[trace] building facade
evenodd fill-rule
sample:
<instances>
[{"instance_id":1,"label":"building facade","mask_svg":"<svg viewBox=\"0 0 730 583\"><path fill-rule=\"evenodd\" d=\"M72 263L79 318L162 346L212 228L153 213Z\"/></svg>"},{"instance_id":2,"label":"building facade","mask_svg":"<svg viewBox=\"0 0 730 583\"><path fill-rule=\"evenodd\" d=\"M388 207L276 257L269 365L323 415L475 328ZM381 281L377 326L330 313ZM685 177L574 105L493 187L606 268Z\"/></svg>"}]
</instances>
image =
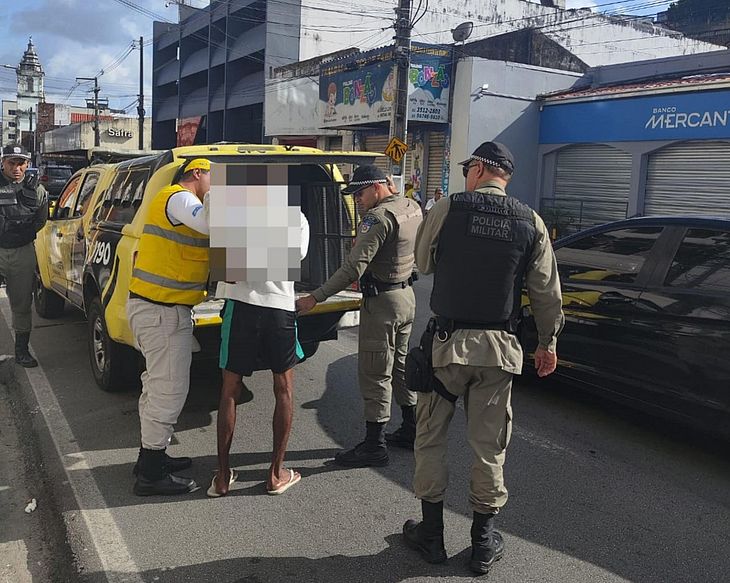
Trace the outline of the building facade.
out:
<instances>
[{"instance_id":1,"label":"building facade","mask_svg":"<svg viewBox=\"0 0 730 583\"><path fill-rule=\"evenodd\" d=\"M379 0L364 0L356 5L333 4L326 0L241 0L213 0L203 10L181 5L179 23L155 22L153 54L153 147L164 148L184 143L226 141L268 142L274 137L308 136L313 140L331 135L331 129L314 133L299 127L277 127L278 117L290 108L301 108L300 94L309 92L308 80L317 85L319 75L279 78L273 72L279 68L356 47L363 53L387 43L392 37L393 9ZM718 47L656 26L643 20L594 13L589 10L565 10L560 2L509 0L485 5L482 0L468 0L457 6L445 0L433 0L422 16L415 8L413 39L431 44L452 44L451 29L468 20L474 23L472 42L530 27L541 31L550 42L574 55L582 64L593 66L657 57L710 51Z\"/></svg>"},{"instance_id":2,"label":"building facade","mask_svg":"<svg viewBox=\"0 0 730 583\"><path fill-rule=\"evenodd\" d=\"M579 88L545 96L540 121L538 205L566 232L609 221L637 215L697 214L730 217L730 50L703 55L648 61L634 64L599 68L589 71Z\"/></svg>"}]
</instances>

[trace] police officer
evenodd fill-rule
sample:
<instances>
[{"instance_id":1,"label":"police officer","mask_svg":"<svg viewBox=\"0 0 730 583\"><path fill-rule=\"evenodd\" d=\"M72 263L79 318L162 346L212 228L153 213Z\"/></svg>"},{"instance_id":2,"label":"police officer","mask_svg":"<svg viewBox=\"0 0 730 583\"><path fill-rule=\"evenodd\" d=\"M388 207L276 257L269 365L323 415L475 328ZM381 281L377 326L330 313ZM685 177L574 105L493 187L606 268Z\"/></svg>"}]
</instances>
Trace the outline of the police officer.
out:
<instances>
[{"instance_id":1,"label":"police officer","mask_svg":"<svg viewBox=\"0 0 730 583\"><path fill-rule=\"evenodd\" d=\"M166 452L176 422L188 395L193 342L192 307L204 299L209 273L209 228L203 200L210 187L210 161L199 157L187 162L177 183L162 189L151 202L146 223L141 236L131 279L127 313L132 333L145 358L146 370L142 375L143 390L138 403L141 427L141 447L135 470L137 477L133 491L138 496L183 494L198 489L196 481L173 474L189 467L193 461L189 457L172 458Z\"/></svg>"},{"instance_id":2,"label":"police officer","mask_svg":"<svg viewBox=\"0 0 730 583\"><path fill-rule=\"evenodd\" d=\"M389 461L385 438L385 427L390 417L392 392L403 411L403 426L390 437L398 444L414 440L416 395L405 388L405 360L415 312L415 296L412 288L413 254L416 231L423 217L418 203L394 193L393 183L376 166L366 165L357 168L343 193L353 195L363 216L353 248L341 268L326 282L311 294L297 301L297 312L310 311L315 305L360 279L364 299L360 311L358 373L359 386L363 398L366 424L366 439L354 448L336 455L335 462L339 465L350 467L385 466Z\"/></svg>"},{"instance_id":3,"label":"police officer","mask_svg":"<svg viewBox=\"0 0 730 583\"><path fill-rule=\"evenodd\" d=\"M45 189L36 183L37 175L32 179L30 174L25 175L31 158L30 154L19 144L9 144L2 149L2 172L0 176L0 274L5 278L12 315L12 324L15 331L15 357L18 364L27 368L39 366L37 360L30 354L28 345L32 326L31 304L35 277L36 259L34 245L36 234L44 225L48 217L48 198Z\"/></svg>"},{"instance_id":4,"label":"police officer","mask_svg":"<svg viewBox=\"0 0 730 583\"><path fill-rule=\"evenodd\" d=\"M436 202L418 232L415 254L420 271L435 274L431 303L436 331L431 355L439 389L418 396L414 486L416 497L422 500L423 521L408 520L403 527L405 541L431 563L446 561L443 534L443 501L447 483L447 433L457 397L463 396L467 419L468 440L475 457L472 468L469 500L473 508L471 570L483 575L504 552L503 536L494 529L494 518L508 500L502 471L512 426L511 389L513 375L521 372L523 354L515 332L523 284L528 290L540 340L535 353L535 365L541 378L553 372L557 363L556 342L563 323L560 284L555 260L545 224L531 208L506 195L505 189L515 170L513 155L502 143L484 142L462 164L467 190Z\"/></svg>"}]
</instances>

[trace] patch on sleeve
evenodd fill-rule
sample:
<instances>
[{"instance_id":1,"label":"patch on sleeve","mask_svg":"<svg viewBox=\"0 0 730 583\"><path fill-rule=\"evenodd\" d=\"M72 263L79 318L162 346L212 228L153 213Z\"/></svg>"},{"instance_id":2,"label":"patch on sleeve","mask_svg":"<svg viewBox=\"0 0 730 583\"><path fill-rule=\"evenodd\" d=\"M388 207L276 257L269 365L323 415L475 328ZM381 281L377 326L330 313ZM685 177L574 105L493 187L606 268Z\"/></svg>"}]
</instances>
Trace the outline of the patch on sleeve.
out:
<instances>
[{"instance_id":1,"label":"patch on sleeve","mask_svg":"<svg viewBox=\"0 0 730 583\"><path fill-rule=\"evenodd\" d=\"M492 239L509 242L513 240L513 220L489 214L481 213L469 213L467 236Z\"/></svg>"},{"instance_id":2,"label":"patch on sleeve","mask_svg":"<svg viewBox=\"0 0 730 583\"><path fill-rule=\"evenodd\" d=\"M372 215L366 215L362 220L360 226L360 232L364 234L368 232L372 226L377 224L380 222L378 218Z\"/></svg>"}]
</instances>

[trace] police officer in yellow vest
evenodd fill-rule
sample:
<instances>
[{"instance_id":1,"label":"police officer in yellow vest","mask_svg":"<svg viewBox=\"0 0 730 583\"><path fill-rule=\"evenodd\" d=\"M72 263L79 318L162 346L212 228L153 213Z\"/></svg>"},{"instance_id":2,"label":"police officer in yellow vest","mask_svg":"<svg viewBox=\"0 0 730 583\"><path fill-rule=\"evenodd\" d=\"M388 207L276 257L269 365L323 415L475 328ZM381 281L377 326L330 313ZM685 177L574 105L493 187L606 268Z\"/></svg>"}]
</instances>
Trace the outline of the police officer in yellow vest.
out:
<instances>
[{"instance_id":1,"label":"police officer in yellow vest","mask_svg":"<svg viewBox=\"0 0 730 583\"><path fill-rule=\"evenodd\" d=\"M420 206L414 201L395 194L392 183L381 170L374 166L366 165L357 168L343 193L353 195L363 216L353 248L341 268L326 282L311 294L297 301L297 312L310 311L315 305L360 279L363 298L360 314L358 375L366 422L366 439L354 448L336 455L335 463L349 467L386 466L389 460L385 439L385 427L390 417L392 392L403 411L405 430L412 441L415 436L415 415L416 395L405 387L405 359L415 313L415 297L412 287L415 235L422 218Z\"/></svg>"},{"instance_id":2,"label":"police officer in yellow vest","mask_svg":"<svg viewBox=\"0 0 730 583\"><path fill-rule=\"evenodd\" d=\"M210 161L199 158L186 162L179 183L163 188L154 198L140 239L136 261L133 269L127 313L133 335L146 360L146 370L142 375L143 390L139 402L141 429L141 447L135 471L137 477L133 492L139 496L184 494L199 488L194 480L178 476L173 473L188 468L193 461L189 458L172 458L165 452L172 436L174 427L188 394L193 334L191 308L204 299L209 272L209 228L203 202L210 188Z\"/></svg>"},{"instance_id":3,"label":"police officer in yellow vest","mask_svg":"<svg viewBox=\"0 0 730 583\"><path fill-rule=\"evenodd\" d=\"M463 164L467 190L436 202L418 232L415 251L416 262L422 273L435 273L430 305L436 317L429 324L436 331L431 354L436 379L441 383L431 392L418 393L414 486L416 497L422 500L423 521L408 520L402 528L406 542L421 553L429 563L445 562L443 504L448 478L447 432L458 397L463 396L467 420L468 441L474 453L469 498L474 514L471 531L472 551L469 566L474 573L485 574L505 551L501 534L493 528L495 517L508 500L502 470L512 425L511 388L513 375L521 373L523 354L516 332L523 284L528 291L540 342L534 353L538 376L547 376L555 370L557 337L563 325L561 291L556 262L545 224L531 208L506 195L505 189L516 167L509 148L497 142L483 142Z\"/></svg>"}]
</instances>

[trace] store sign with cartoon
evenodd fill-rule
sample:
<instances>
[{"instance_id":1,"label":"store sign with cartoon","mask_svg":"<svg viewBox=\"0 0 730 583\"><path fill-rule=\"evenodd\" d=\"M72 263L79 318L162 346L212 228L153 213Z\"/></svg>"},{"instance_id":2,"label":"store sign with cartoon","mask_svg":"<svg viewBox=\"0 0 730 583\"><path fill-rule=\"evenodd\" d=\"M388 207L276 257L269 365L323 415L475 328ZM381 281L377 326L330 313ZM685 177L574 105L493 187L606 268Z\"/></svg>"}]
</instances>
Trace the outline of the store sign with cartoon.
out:
<instances>
[{"instance_id":1,"label":"store sign with cartoon","mask_svg":"<svg viewBox=\"0 0 730 583\"><path fill-rule=\"evenodd\" d=\"M358 58L330 63L322 67L320 78L320 102L324 127L337 127L390 121L396 89L395 80L395 64L392 58L392 47L363 55L358 54ZM440 48L414 44L409 75L409 121L447 122L449 96L451 81L451 59L449 51Z\"/></svg>"}]
</instances>

